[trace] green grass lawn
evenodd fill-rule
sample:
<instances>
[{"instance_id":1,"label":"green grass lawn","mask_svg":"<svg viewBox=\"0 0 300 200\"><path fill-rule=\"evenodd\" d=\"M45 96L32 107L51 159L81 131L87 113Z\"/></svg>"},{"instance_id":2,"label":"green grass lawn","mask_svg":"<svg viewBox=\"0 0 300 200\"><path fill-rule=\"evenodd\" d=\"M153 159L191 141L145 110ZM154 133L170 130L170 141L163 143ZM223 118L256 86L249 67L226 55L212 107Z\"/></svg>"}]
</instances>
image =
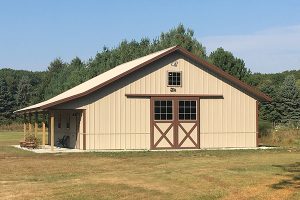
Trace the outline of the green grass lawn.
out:
<instances>
[{"instance_id":1,"label":"green grass lawn","mask_svg":"<svg viewBox=\"0 0 300 200\"><path fill-rule=\"evenodd\" d=\"M9 145L17 144L22 137L22 133L10 132L0 132L0 199L135 199L268 199L300 199L300 150L296 148L292 149L262 150L198 151L163 152L131 152L109 153L90 153L38 154L17 149Z\"/></svg>"}]
</instances>

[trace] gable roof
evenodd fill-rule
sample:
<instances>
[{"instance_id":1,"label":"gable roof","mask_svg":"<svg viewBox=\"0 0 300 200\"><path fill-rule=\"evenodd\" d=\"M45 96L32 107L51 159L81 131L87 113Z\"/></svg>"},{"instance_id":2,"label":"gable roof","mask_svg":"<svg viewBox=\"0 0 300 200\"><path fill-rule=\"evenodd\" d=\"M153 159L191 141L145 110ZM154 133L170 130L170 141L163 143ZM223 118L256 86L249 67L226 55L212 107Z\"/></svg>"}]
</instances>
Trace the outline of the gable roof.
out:
<instances>
[{"instance_id":1,"label":"gable roof","mask_svg":"<svg viewBox=\"0 0 300 200\"><path fill-rule=\"evenodd\" d=\"M194 55L183 48L178 46L174 46L148 55L119 65L95 77L72 88L50 99L34 105L15 111L16 113L21 112L27 112L38 111L46 109L62 103L63 103L85 96L95 91L100 89L109 84L139 69L156 61L161 58L170 54L177 51L190 58L208 69L213 72L243 89L253 96L258 100L263 101L271 101L270 97L250 86L224 71L220 68Z\"/></svg>"}]
</instances>

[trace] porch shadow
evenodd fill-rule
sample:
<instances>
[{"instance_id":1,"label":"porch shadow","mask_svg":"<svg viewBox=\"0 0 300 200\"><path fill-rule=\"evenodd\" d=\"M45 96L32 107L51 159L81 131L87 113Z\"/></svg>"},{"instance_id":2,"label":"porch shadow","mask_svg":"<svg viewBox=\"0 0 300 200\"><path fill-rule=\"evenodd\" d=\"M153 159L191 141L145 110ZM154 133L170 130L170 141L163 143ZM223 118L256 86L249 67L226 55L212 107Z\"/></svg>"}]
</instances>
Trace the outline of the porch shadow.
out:
<instances>
[{"instance_id":1,"label":"porch shadow","mask_svg":"<svg viewBox=\"0 0 300 200\"><path fill-rule=\"evenodd\" d=\"M280 165L274 165L272 166L277 167L282 169L290 174L286 175L287 178L282 180L277 183L271 185L272 188L275 189L280 189L291 188L300 189L300 162L295 162L294 164Z\"/></svg>"}]
</instances>

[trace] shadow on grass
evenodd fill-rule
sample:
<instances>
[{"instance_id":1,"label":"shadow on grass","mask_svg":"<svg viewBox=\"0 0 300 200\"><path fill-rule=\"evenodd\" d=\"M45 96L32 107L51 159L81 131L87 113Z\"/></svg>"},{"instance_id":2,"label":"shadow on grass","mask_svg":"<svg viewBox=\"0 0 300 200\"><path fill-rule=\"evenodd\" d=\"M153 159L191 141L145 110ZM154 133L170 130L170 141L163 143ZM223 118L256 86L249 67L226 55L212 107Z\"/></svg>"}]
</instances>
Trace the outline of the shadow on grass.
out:
<instances>
[{"instance_id":1,"label":"shadow on grass","mask_svg":"<svg viewBox=\"0 0 300 200\"><path fill-rule=\"evenodd\" d=\"M293 164L283 165L274 165L272 166L277 167L282 169L290 174L286 175L289 178L280 181L280 182L277 183L272 185L271 187L275 189L293 188L295 188L300 189L300 162L297 162Z\"/></svg>"}]
</instances>

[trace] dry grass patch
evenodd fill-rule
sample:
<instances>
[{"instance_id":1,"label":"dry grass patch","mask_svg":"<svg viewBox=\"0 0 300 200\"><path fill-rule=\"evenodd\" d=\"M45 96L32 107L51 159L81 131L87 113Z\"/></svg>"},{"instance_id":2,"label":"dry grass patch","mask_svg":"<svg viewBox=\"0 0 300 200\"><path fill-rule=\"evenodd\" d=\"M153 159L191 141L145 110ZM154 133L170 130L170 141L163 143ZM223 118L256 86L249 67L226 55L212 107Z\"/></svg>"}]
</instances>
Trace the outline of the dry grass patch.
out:
<instances>
[{"instance_id":1,"label":"dry grass patch","mask_svg":"<svg viewBox=\"0 0 300 200\"><path fill-rule=\"evenodd\" d=\"M285 149L279 150L250 150L216 151L153 152L90 153L54 154L36 154L16 149L7 145L13 143L14 140L9 138L8 133L0 133L1 155L0 175L1 193L0 199L281 199L299 199L299 188L297 188L298 180L279 188L273 186L285 180L289 180L299 175L298 167L294 165L300 162L300 152L296 150L291 152ZM19 133L13 133L11 137L15 137Z\"/></svg>"}]
</instances>

